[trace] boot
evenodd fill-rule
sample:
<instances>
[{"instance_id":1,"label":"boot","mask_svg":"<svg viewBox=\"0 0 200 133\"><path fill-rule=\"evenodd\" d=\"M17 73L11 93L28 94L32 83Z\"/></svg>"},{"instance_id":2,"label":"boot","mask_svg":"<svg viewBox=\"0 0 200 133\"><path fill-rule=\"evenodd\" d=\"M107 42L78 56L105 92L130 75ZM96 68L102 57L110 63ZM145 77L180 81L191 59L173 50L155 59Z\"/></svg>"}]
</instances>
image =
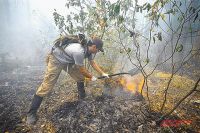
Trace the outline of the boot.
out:
<instances>
[{"instance_id":1,"label":"boot","mask_svg":"<svg viewBox=\"0 0 200 133\"><path fill-rule=\"evenodd\" d=\"M43 99L44 98L36 95L34 95L34 98L33 98L31 106L29 112L28 110L27 119L26 123L29 124L35 124L37 120L37 116L36 115L37 111L40 106L41 103Z\"/></svg>"},{"instance_id":2,"label":"boot","mask_svg":"<svg viewBox=\"0 0 200 133\"><path fill-rule=\"evenodd\" d=\"M78 96L79 101L80 100L84 99L86 95L85 92L84 86L84 82L77 82Z\"/></svg>"}]
</instances>

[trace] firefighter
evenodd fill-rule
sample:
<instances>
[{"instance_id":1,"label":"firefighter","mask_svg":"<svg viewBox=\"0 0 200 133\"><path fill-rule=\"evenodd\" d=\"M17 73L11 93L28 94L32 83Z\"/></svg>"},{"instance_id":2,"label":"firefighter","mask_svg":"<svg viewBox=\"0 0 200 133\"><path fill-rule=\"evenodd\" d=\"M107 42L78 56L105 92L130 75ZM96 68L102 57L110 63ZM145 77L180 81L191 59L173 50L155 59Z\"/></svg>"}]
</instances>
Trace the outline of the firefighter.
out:
<instances>
[{"instance_id":1,"label":"firefighter","mask_svg":"<svg viewBox=\"0 0 200 133\"><path fill-rule=\"evenodd\" d=\"M77 83L78 95L78 99L82 99L86 96L84 86L84 81L85 77L91 79L91 81L95 81L98 79L84 67L84 59L87 58L92 67L99 73L103 76L109 77L108 76L108 74L104 72L94 60L94 55L100 51L103 52L103 41L98 38L94 38L87 42L87 45L83 45L80 43L72 43L68 45L68 46L62 49L58 47L54 48L51 53L47 56L47 67L43 81L37 90L32 100L32 102L29 110L27 114L27 121L26 119L27 124L35 124L35 123L37 119L36 115L38 108L39 108L44 96L46 96L53 88L62 70L66 71Z\"/></svg>"}]
</instances>

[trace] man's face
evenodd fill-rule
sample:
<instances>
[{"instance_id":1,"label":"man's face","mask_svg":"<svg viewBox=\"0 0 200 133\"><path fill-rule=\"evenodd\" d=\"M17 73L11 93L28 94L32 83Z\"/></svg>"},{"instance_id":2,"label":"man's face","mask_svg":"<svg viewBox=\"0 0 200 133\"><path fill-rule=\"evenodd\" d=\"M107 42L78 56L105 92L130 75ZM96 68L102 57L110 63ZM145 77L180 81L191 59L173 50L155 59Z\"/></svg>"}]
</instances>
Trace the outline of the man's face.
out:
<instances>
[{"instance_id":1,"label":"man's face","mask_svg":"<svg viewBox=\"0 0 200 133\"><path fill-rule=\"evenodd\" d=\"M97 45L92 45L90 46L89 47L89 52L91 53L95 53L95 54L100 51L99 50L96 46Z\"/></svg>"}]
</instances>

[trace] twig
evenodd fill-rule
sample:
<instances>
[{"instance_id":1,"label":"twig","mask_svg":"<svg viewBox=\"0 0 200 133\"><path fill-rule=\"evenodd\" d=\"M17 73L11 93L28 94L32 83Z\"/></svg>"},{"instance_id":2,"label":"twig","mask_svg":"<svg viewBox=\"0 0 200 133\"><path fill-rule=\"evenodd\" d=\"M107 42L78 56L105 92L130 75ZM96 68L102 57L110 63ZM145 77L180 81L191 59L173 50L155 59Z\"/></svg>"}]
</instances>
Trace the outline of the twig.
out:
<instances>
[{"instance_id":1,"label":"twig","mask_svg":"<svg viewBox=\"0 0 200 133\"><path fill-rule=\"evenodd\" d=\"M166 114L162 116L161 117L157 122L158 123L160 123L164 118L168 116L172 113L173 113L176 108L188 97L194 92L198 90L196 90L200 81L200 76L199 78L195 84L195 85L192 90L189 91L191 92L189 92L176 104L171 111Z\"/></svg>"}]
</instances>

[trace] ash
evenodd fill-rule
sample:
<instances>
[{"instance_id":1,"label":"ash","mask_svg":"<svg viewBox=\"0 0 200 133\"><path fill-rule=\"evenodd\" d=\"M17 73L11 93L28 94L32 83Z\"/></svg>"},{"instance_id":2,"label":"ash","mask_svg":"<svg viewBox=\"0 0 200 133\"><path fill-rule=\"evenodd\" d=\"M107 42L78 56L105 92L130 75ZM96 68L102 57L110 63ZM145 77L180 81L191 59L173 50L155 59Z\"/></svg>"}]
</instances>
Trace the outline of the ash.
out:
<instances>
[{"instance_id":1,"label":"ash","mask_svg":"<svg viewBox=\"0 0 200 133\"><path fill-rule=\"evenodd\" d=\"M129 96L124 93L123 97L119 97L118 93L122 92L113 93L116 95L107 95L106 91L101 92L97 95L93 95L92 92L96 88L105 88L104 84L100 83L93 83L96 85L91 85L85 88L88 95L84 100L77 100L77 93L76 84L72 80L67 82L58 81L52 93L47 96L44 100L38 112L39 119L35 125L31 126L25 124L25 116L28 110L33 96L38 86L42 81L44 69L44 67L28 67L9 72L2 72L0 79L0 111L1 109L0 118L0 132L14 132L23 133L30 132L66 133L70 132L74 133L93 132L97 133L122 132L156 132L161 129L152 124L152 119L149 118L149 114L147 110L147 106L145 100L140 100L136 99L131 95ZM63 78L61 75L61 79Z\"/></svg>"}]
</instances>

